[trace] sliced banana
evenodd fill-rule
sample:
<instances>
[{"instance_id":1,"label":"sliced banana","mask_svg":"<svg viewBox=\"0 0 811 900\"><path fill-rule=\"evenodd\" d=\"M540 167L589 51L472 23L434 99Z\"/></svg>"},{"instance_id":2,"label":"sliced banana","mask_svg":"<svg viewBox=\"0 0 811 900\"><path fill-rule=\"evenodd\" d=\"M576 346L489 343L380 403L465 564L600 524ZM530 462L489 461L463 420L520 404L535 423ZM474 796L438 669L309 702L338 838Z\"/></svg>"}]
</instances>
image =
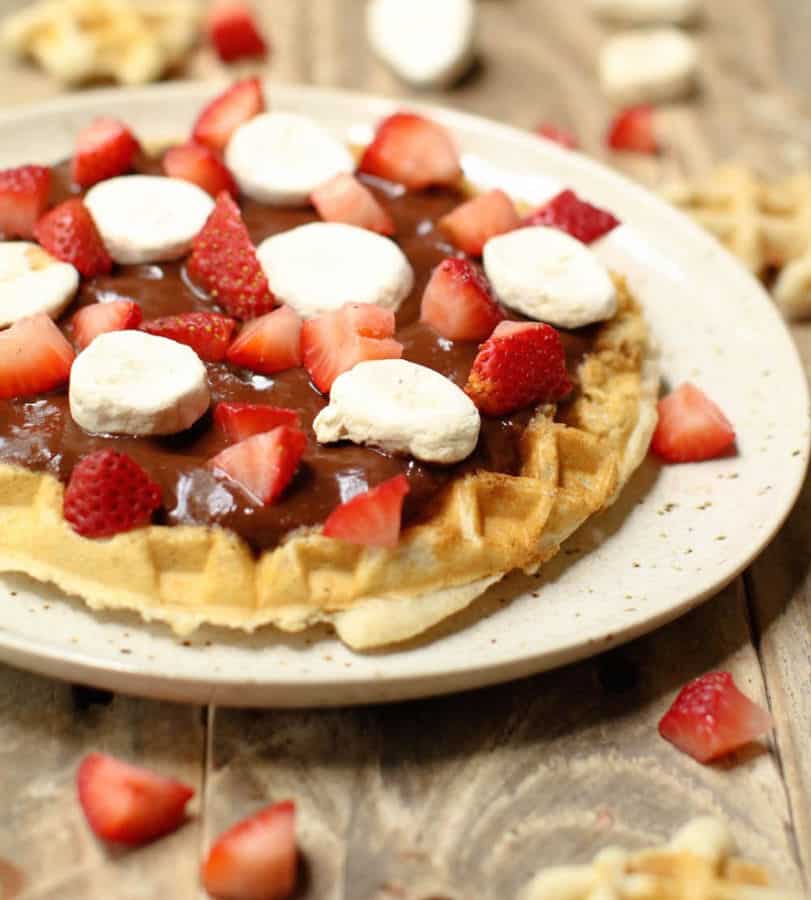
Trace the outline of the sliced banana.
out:
<instances>
[{"instance_id":1,"label":"sliced banana","mask_svg":"<svg viewBox=\"0 0 811 900\"><path fill-rule=\"evenodd\" d=\"M57 260L37 245L29 242L0 242L0 327L6 327L24 317L45 313L55 320L73 300L79 285L79 273L72 265Z\"/></svg>"}]
</instances>

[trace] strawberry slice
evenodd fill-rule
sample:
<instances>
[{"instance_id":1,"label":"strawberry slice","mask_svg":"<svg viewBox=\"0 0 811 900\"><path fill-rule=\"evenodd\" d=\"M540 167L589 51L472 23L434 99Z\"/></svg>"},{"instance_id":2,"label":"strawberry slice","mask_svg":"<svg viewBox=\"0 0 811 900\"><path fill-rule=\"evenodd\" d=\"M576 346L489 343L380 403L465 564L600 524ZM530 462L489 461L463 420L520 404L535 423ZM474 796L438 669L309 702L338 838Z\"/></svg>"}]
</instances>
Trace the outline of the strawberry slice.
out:
<instances>
[{"instance_id":1,"label":"strawberry slice","mask_svg":"<svg viewBox=\"0 0 811 900\"><path fill-rule=\"evenodd\" d=\"M226 434L233 443L237 443L255 435L270 431L281 425L300 427L299 413L292 409L276 407L264 404L218 402L214 408L214 421Z\"/></svg>"},{"instance_id":2,"label":"strawberry slice","mask_svg":"<svg viewBox=\"0 0 811 900\"><path fill-rule=\"evenodd\" d=\"M391 217L367 187L350 174L344 173L337 175L317 188L310 197L311 202L324 221L346 223L388 236L395 234L395 226Z\"/></svg>"},{"instance_id":3,"label":"strawberry slice","mask_svg":"<svg viewBox=\"0 0 811 900\"><path fill-rule=\"evenodd\" d=\"M78 134L74 156L71 165L71 177L77 185L87 188L98 182L126 173L131 169L139 147L137 140L127 126L114 118L104 117L95 120Z\"/></svg>"},{"instance_id":4,"label":"strawberry slice","mask_svg":"<svg viewBox=\"0 0 811 900\"><path fill-rule=\"evenodd\" d=\"M237 323L234 319L217 313L201 312L190 312L146 321L141 325L142 330L154 335L164 337L189 346L205 361L218 362L225 358L232 335Z\"/></svg>"},{"instance_id":5,"label":"strawberry slice","mask_svg":"<svg viewBox=\"0 0 811 900\"><path fill-rule=\"evenodd\" d=\"M323 393L328 393L334 381L341 373L350 369L359 362L368 360L402 358L403 345L392 339L395 328L395 318L393 312L371 304L346 304L338 310L304 322L301 333L301 346L303 362L315 386Z\"/></svg>"},{"instance_id":6,"label":"strawberry slice","mask_svg":"<svg viewBox=\"0 0 811 900\"><path fill-rule=\"evenodd\" d=\"M306 447L305 433L296 427L282 425L269 432L257 434L227 448L209 461L209 467L222 472L238 483L261 505L269 504L279 496L293 477Z\"/></svg>"},{"instance_id":7,"label":"strawberry slice","mask_svg":"<svg viewBox=\"0 0 811 900\"><path fill-rule=\"evenodd\" d=\"M106 537L133 530L150 522L154 511L162 505L161 487L129 456L107 449L84 456L74 468L64 495L63 516L80 535L93 538Z\"/></svg>"},{"instance_id":8,"label":"strawberry slice","mask_svg":"<svg viewBox=\"0 0 811 900\"><path fill-rule=\"evenodd\" d=\"M301 319L292 307L283 305L275 310L246 323L228 349L226 357L230 363L259 373L268 375L300 366L302 362L300 337L302 325Z\"/></svg>"},{"instance_id":9,"label":"strawberry slice","mask_svg":"<svg viewBox=\"0 0 811 900\"><path fill-rule=\"evenodd\" d=\"M773 721L768 712L739 691L729 672L712 672L692 681L682 688L672 705L659 722L658 730L661 736L698 761L704 763L727 754L764 735L773 727Z\"/></svg>"},{"instance_id":10,"label":"strawberry slice","mask_svg":"<svg viewBox=\"0 0 811 900\"><path fill-rule=\"evenodd\" d=\"M31 165L0 171L0 235L7 240L13 237L24 238L32 238L36 223L48 205L51 183L51 170L46 167Z\"/></svg>"},{"instance_id":11,"label":"strawberry slice","mask_svg":"<svg viewBox=\"0 0 811 900\"><path fill-rule=\"evenodd\" d=\"M115 331L138 328L142 320L142 309L135 301L120 300L103 303L94 303L80 308L74 316L71 323L74 342L80 351L85 349L98 335Z\"/></svg>"},{"instance_id":12,"label":"strawberry slice","mask_svg":"<svg viewBox=\"0 0 811 900\"><path fill-rule=\"evenodd\" d=\"M735 433L731 424L716 404L690 382L685 382L677 389L659 401L658 408L659 420L651 442L651 450L670 463L697 462L717 457L731 448L735 440Z\"/></svg>"},{"instance_id":13,"label":"strawberry slice","mask_svg":"<svg viewBox=\"0 0 811 900\"><path fill-rule=\"evenodd\" d=\"M291 896L295 887L298 858L295 831L295 804L291 801L284 801L267 807L239 822L219 836L211 848L201 868L201 878L207 892L220 900L283 900Z\"/></svg>"},{"instance_id":14,"label":"strawberry slice","mask_svg":"<svg viewBox=\"0 0 811 900\"><path fill-rule=\"evenodd\" d=\"M450 340L480 341L489 337L495 328L504 318L504 314L492 294L489 285L481 271L468 260L456 258L447 258L435 268L423 294L421 309L421 320L429 323L441 335Z\"/></svg>"},{"instance_id":15,"label":"strawberry slice","mask_svg":"<svg viewBox=\"0 0 811 900\"><path fill-rule=\"evenodd\" d=\"M244 58L265 58L268 51L267 44L255 19L254 13L250 6L242 0L214 0L208 10L205 23L205 27L208 38L222 61L229 62Z\"/></svg>"},{"instance_id":16,"label":"strawberry slice","mask_svg":"<svg viewBox=\"0 0 811 900\"><path fill-rule=\"evenodd\" d=\"M537 135L568 149L579 149L579 142L577 138L573 133L550 122L542 122L536 126L535 131Z\"/></svg>"},{"instance_id":17,"label":"strawberry slice","mask_svg":"<svg viewBox=\"0 0 811 900\"><path fill-rule=\"evenodd\" d=\"M224 150L232 135L239 126L265 110L266 105L261 84L258 78L253 77L238 81L208 104L199 115L193 128L192 137L193 141L204 145L215 151Z\"/></svg>"},{"instance_id":18,"label":"strawberry slice","mask_svg":"<svg viewBox=\"0 0 811 900\"><path fill-rule=\"evenodd\" d=\"M164 777L148 769L126 763L110 755L92 752L81 761L77 775L79 800L88 823L95 834L106 841L133 846L146 843L177 829L185 820L185 807L195 792L193 788L177 780Z\"/></svg>"},{"instance_id":19,"label":"strawberry slice","mask_svg":"<svg viewBox=\"0 0 811 900\"><path fill-rule=\"evenodd\" d=\"M400 533L403 501L410 488L407 478L403 474L396 476L336 507L324 523L323 532L325 536L339 539L352 543L375 547L393 547L397 545Z\"/></svg>"},{"instance_id":20,"label":"strawberry slice","mask_svg":"<svg viewBox=\"0 0 811 900\"><path fill-rule=\"evenodd\" d=\"M544 402L555 402L570 392L573 387L567 373L564 347L559 333L550 325L542 323L522 323L509 321L498 325L491 336L479 349L464 389L482 413L493 416L505 415L522 408Z\"/></svg>"},{"instance_id":21,"label":"strawberry slice","mask_svg":"<svg viewBox=\"0 0 811 900\"><path fill-rule=\"evenodd\" d=\"M432 185L454 185L461 174L459 155L447 130L437 123L416 114L402 112L391 115L380 123L372 142L365 150L359 166L360 171L402 184L410 190L420 190Z\"/></svg>"},{"instance_id":22,"label":"strawberry slice","mask_svg":"<svg viewBox=\"0 0 811 900\"><path fill-rule=\"evenodd\" d=\"M620 224L619 220L609 212L592 205L578 197L573 190L564 190L525 218L522 225L527 226L541 225L560 229L585 244L589 244L608 233Z\"/></svg>"},{"instance_id":23,"label":"strawberry slice","mask_svg":"<svg viewBox=\"0 0 811 900\"><path fill-rule=\"evenodd\" d=\"M225 308L229 314L241 319L248 319L263 315L274 307L275 301L238 207L233 198L225 191L217 196L215 207L193 244L192 252L187 264L188 273L195 282L207 291L213 300Z\"/></svg>"},{"instance_id":24,"label":"strawberry slice","mask_svg":"<svg viewBox=\"0 0 811 900\"><path fill-rule=\"evenodd\" d=\"M109 273L113 264L91 215L80 198L72 198L60 204L48 212L37 222L34 232L36 239L45 250L58 259L71 264L86 278Z\"/></svg>"},{"instance_id":25,"label":"strawberry slice","mask_svg":"<svg viewBox=\"0 0 811 900\"><path fill-rule=\"evenodd\" d=\"M611 123L606 138L607 146L613 150L655 155L659 150L654 127L654 111L652 107L647 105L640 105L627 108L618 113Z\"/></svg>"},{"instance_id":26,"label":"strawberry slice","mask_svg":"<svg viewBox=\"0 0 811 900\"><path fill-rule=\"evenodd\" d=\"M463 252L471 256L481 256L485 243L492 237L511 231L521 223L511 200L505 192L498 188L477 196L462 204L439 220L438 225L441 231Z\"/></svg>"},{"instance_id":27,"label":"strawberry slice","mask_svg":"<svg viewBox=\"0 0 811 900\"><path fill-rule=\"evenodd\" d=\"M29 396L51 390L67 383L75 354L72 347L59 329L45 313L20 319L9 328L0 332L0 399Z\"/></svg>"},{"instance_id":28,"label":"strawberry slice","mask_svg":"<svg viewBox=\"0 0 811 900\"><path fill-rule=\"evenodd\" d=\"M237 186L230 172L218 156L207 146L191 142L170 148L165 154L162 161L164 171L168 176L189 181L197 185L215 198L222 190L237 196Z\"/></svg>"}]
</instances>

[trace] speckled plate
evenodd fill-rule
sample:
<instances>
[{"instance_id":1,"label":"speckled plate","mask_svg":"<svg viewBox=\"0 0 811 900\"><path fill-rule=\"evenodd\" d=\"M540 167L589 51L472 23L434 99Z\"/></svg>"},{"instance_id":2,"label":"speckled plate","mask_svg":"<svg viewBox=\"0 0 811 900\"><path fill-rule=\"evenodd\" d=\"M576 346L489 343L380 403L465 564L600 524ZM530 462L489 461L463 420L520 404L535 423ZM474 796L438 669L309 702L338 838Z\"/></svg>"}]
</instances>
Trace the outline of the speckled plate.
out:
<instances>
[{"instance_id":1,"label":"speckled plate","mask_svg":"<svg viewBox=\"0 0 811 900\"><path fill-rule=\"evenodd\" d=\"M135 615L93 614L79 602L25 577L0 577L0 659L45 674L126 692L180 700L238 705L313 706L387 701L454 691L515 678L585 657L662 625L718 591L755 557L782 524L802 485L809 452L809 401L804 371L786 328L759 284L711 238L651 194L591 160L506 126L458 113L429 108L428 112L451 128L461 143L467 175L482 187L498 185L524 200L540 202L565 184L615 212L625 224L595 246L604 261L626 276L643 304L660 348L665 382L694 381L718 402L737 428L737 454L712 462L662 468L652 461L645 462L614 507L576 533L539 578L511 577L424 639L390 652L356 655L323 630L289 638L267 629L249 637L206 628L181 643L164 627L144 625ZM146 141L172 139L185 132L216 85L183 84L128 91L95 92L0 116L0 165L54 161L69 154L76 130L96 114L121 114ZM348 141L368 140L371 125L393 107L390 100L298 87L271 86L273 107L311 114Z\"/></svg>"}]
</instances>

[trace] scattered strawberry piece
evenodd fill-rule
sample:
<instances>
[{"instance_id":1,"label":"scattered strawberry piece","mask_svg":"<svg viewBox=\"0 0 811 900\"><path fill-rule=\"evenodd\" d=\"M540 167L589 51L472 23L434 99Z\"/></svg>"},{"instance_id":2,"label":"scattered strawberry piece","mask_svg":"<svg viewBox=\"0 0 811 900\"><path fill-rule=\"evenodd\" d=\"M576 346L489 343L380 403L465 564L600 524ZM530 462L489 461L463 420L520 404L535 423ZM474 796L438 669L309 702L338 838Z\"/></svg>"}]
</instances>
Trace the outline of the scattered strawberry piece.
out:
<instances>
[{"instance_id":1,"label":"scattered strawberry piece","mask_svg":"<svg viewBox=\"0 0 811 900\"><path fill-rule=\"evenodd\" d=\"M237 403L218 402L214 408L214 421L226 434L233 443L237 443L255 435L270 431L281 425L300 427L299 413L292 409L276 407L265 404Z\"/></svg>"},{"instance_id":2,"label":"scattered strawberry piece","mask_svg":"<svg viewBox=\"0 0 811 900\"><path fill-rule=\"evenodd\" d=\"M202 360L214 362L222 361L226 355L236 323L234 319L220 314L207 312L188 312L181 314L154 319L143 323L142 330L151 334L167 338L191 347Z\"/></svg>"},{"instance_id":3,"label":"scattered strawberry piece","mask_svg":"<svg viewBox=\"0 0 811 900\"><path fill-rule=\"evenodd\" d=\"M202 882L208 893L219 900L284 900L291 895L295 887L298 856L295 833L295 804L291 801L285 801L266 807L222 833L211 848L202 866L201 873Z\"/></svg>"},{"instance_id":4,"label":"scattered strawberry piece","mask_svg":"<svg viewBox=\"0 0 811 900\"><path fill-rule=\"evenodd\" d=\"M85 349L98 335L115 331L138 328L142 319L142 309L135 301L120 300L103 303L94 303L80 308L72 319L72 330L74 342L80 351Z\"/></svg>"},{"instance_id":5,"label":"scattered strawberry piece","mask_svg":"<svg viewBox=\"0 0 811 900\"><path fill-rule=\"evenodd\" d=\"M652 155L658 153L658 144L655 133L654 124L654 109L646 104L627 108L618 113L611 123L606 139L607 146L613 150L633 152Z\"/></svg>"},{"instance_id":6,"label":"scattered strawberry piece","mask_svg":"<svg viewBox=\"0 0 811 900\"><path fill-rule=\"evenodd\" d=\"M658 408L659 420L651 442L651 449L666 461L671 463L704 461L721 455L731 447L735 440L735 433L731 424L720 409L700 390L689 382L685 382L677 389L659 401Z\"/></svg>"},{"instance_id":7,"label":"scattered strawberry piece","mask_svg":"<svg viewBox=\"0 0 811 900\"><path fill-rule=\"evenodd\" d=\"M221 471L238 483L258 502L263 505L270 503L278 497L293 477L306 447L305 433L296 427L281 425L269 432L257 434L227 448L209 461L209 467Z\"/></svg>"},{"instance_id":8,"label":"scattered strawberry piece","mask_svg":"<svg viewBox=\"0 0 811 900\"><path fill-rule=\"evenodd\" d=\"M450 340L482 341L489 337L495 328L504 318L503 312L491 293L490 287L480 270L468 260L456 258L447 258L435 268L423 294L421 309L421 320L427 322L444 337Z\"/></svg>"},{"instance_id":9,"label":"scattered strawberry piece","mask_svg":"<svg viewBox=\"0 0 811 900\"><path fill-rule=\"evenodd\" d=\"M170 148L165 154L162 162L164 171L168 176L189 181L197 185L215 198L222 190L237 196L237 186L230 172L218 156L209 147L192 142Z\"/></svg>"},{"instance_id":10,"label":"scattered strawberry piece","mask_svg":"<svg viewBox=\"0 0 811 900\"><path fill-rule=\"evenodd\" d=\"M188 273L194 281L208 292L213 300L225 308L229 314L241 319L250 319L267 313L274 307L275 301L238 207L233 198L225 191L217 196L215 207L195 241L187 265Z\"/></svg>"},{"instance_id":11,"label":"scattered strawberry piece","mask_svg":"<svg viewBox=\"0 0 811 900\"><path fill-rule=\"evenodd\" d=\"M15 238L31 238L34 234L36 222L47 207L50 193L51 179L51 171L47 167L27 165L16 168L0 171L0 235L6 239Z\"/></svg>"},{"instance_id":12,"label":"scattered strawberry piece","mask_svg":"<svg viewBox=\"0 0 811 900\"><path fill-rule=\"evenodd\" d=\"M462 204L439 220L438 226L460 250L471 256L481 256L485 243L491 238L510 231L519 226L520 219L511 200L505 192L498 188L477 196Z\"/></svg>"},{"instance_id":13,"label":"scattered strawberry piece","mask_svg":"<svg viewBox=\"0 0 811 900\"><path fill-rule=\"evenodd\" d=\"M259 373L268 375L299 366L302 362L301 343L300 339L302 324L301 319L292 307L283 305L275 310L246 323L228 349L226 358L234 365L243 367Z\"/></svg>"},{"instance_id":14,"label":"scattered strawberry piece","mask_svg":"<svg viewBox=\"0 0 811 900\"><path fill-rule=\"evenodd\" d=\"M250 6L242 0L213 0L208 10L205 23L207 36L222 61L229 62L244 58L265 58L268 50L266 42L256 21L254 13Z\"/></svg>"},{"instance_id":15,"label":"scattered strawberry piece","mask_svg":"<svg viewBox=\"0 0 811 900\"><path fill-rule=\"evenodd\" d=\"M36 239L45 250L58 259L71 264L86 278L109 273L113 264L89 211L80 198L72 198L60 204L48 212L37 222L34 232Z\"/></svg>"},{"instance_id":16,"label":"scattered strawberry piece","mask_svg":"<svg viewBox=\"0 0 811 900\"><path fill-rule=\"evenodd\" d=\"M450 136L444 127L419 115L401 112L391 115L380 123L373 140L365 150L359 166L360 171L400 183L412 190L420 190L432 185L453 185L461 174L459 155Z\"/></svg>"},{"instance_id":17,"label":"scattered strawberry piece","mask_svg":"<svg viewBox=\"0 0 811 900\"><path fill-rule=\"evenodd\" d=\"M762 736L773 727L773 721L768 712L739 691L729 672L712 672L692 681L682 688L672 705L660 721L658 729L661 736L698 761L704 763L729 753Z\"/></svg>"},{"instance_id":18,"label":"scattered strawberry piece","mask_svg":"<svg viewBox=\"0 0 811 900\"><path fill-rule=\"evenodd\" d=\"M567 373L564 347L559 333L550 325L542 323L522 323L509 321L498 325L491 336L479 349L464 389L482 413L493 416L500 416L540 402L555 402L570 392L572 386Z\"/></svg>"},{"instance_id":19,"label":"scattered strawberry piece","mask_svg":"<svg viewBox=\"0 0 811 900\"><path fill-rule=\"evenodd\" d=\"M106 537L125 532L150 523L153 512L162 505L162 490L135 461L125 454L107 449L84 456L74 468L64 495L63 512L65 518L77 533L85 537Z\"/></svg>"},{"instance_id":20,"label":"scattered strawberry piece","mask_svg":"<svg viewBox=\"0 0 811 900\"><path fill-rule=\"evenodd\" d=\"M123 174L131 169L140 145L128 127L116 119L103 117L95 120L78 134L74 156L71 165L71 175L74 182L79 186L87 188L98 182Z\"/></svg>"},{"instance_id":21,"label":"scattered strawberry piece","mask_svg":"<svg viewBox=\"0 0 811 900\"><path fill-rule=\"evenodd\" d=\"M318 213L324 221L345 223L390 236L395 233L395 226L391 217L378 201L370 190L352 175L345 173L335 176L317 188L312 194L310 200Z\"/></svg>"},{"instance_id":22,"label":"scattered strawberry piece","mask_svg":"<svg viewBox=\"0 0 811 900\"><path fill-rule=\"evenodd\" d=\"M0 399L23 397L48 391L67 383L75 354L72 347L59 329L45 313L20 319L9 328L0 332Z\"/></svg>"},{"instance_id":23,"label":"scattered strawberry piece","mask_svg":"<svg viewBox=\"0 0 811 900\"><path fill-rule=\"evenodd\" d=\"M579 149L579 142L576 136L571 132L552 123L544 122L538 125L535 129L535 133L539 136L556 143L568 149Z\"/></svg>"},{"instance_id":24,"label":"scattered strawberry piece","mask_svg":"<svg viewBox=\"0 0 811 900\"><path fill-rule=\"evenodd\" d=\"M199 115L193 128L192 139L216 151L224 150L232 135L240 125L264 111L266 106L261 83L257 77L239 80L208 104Z\"/></svg>"},{"instance_id":25,"label":"scattered strawberry piece","mask_svg":"<svg viewBox=\"0 0 811 900\"><path fill-rule=\"evenodd\" d=\"M558 228L584 243L589 244L608 233L620 224L619 220L610 213L583 200L572 190L564 190L525 218L522 225L527 226L541 225Z\"/></svg>"},{"instance_id":26,"label":"scattered strawberry piece","mask_svg":"<svg viewBox=\"0 0 811 900\"><path fill-rule=\"evenodd\" d=\"M129 764L107 754L91 753L82 760L77 775L79 800L88 823L98 837L108 841L133 846L146 843L177 829L184 822L186 805L195 792L193 788L177 780L164 777L148 769Z\"/></svg>"},{"instance_id":27,"label":"scattered strawberry piece","mask_svg":"<svg viewBox=\"0 0 811 900\"><path fill-rule=\"evenodd\" d=\"M407 478L403 474L396 476L336 507L324 523L323 532L325 536L367 546L392 548L397 545L401 528L402 509L405 496L410 490Z\"/></svg>"},{"instance_id":28,"label":"scattered strawberry piece","mask_svg":"<svg viewBox=\"0 0 811 900\"><path fill-rule=\"evenodd\" d=\"M301 346L303 362L315 386L323 393L328 393L334 381L341 373L350 369L359 362L378 359L402 358L403 345L392 339L395 328L395 318L393 312L371 304L346 304L340 309L304 322L301 333Z\"/></svg>"}]
</instances>

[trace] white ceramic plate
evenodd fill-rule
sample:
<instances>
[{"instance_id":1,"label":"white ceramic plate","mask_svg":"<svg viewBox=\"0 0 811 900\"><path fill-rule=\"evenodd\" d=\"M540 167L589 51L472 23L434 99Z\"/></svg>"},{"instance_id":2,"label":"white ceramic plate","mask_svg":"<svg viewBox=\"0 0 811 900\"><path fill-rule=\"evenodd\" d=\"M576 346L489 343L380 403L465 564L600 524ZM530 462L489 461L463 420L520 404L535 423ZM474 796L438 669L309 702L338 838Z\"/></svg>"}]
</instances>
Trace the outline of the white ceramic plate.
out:
<instances>
[{"instance_id":1,"label":"white ceramic plate","mask_svg":"<svg viewBox=\"0 0 811 900\"><path fill-rule=\"evenodd\" d=\"M429 109L460 140L466 173L481 186L497 185L524 199L538 202L565 185L615 212L625 223L596 246L603 259L625 275L642 302L660 347L665 380L675 385L689 378L714 397L737 428L738 454L714 462L661 468L647 460L614 508L577 532L539 578L512 577L425 640L392 652L356 655L323 630L289 638L267 629L249 637L207 628L181 643L164 627L144 625L136 616L93 614L79 602L23 576L0 578L0 658L25 669L127 692L172 699L239 705L315 706L386 701L442 693L507 680L573 661L662 625L719 590L754 558L783 522L802 484L809 450L809 404L805 375L789 335L766 293L716 242L646 191L591 160L505 126L458 113ZM212 85L184 84L124 92L98 92L0 116L0 166L32 162L49 163L69 154L77 129L98 113L123 116L146 140L172 139L186 133L202 103L218 89ZM391 101L332 91L271 86L272 106L313 115L346 140L366 140L372 124L393 107Z\"/></svg>"}]
</instances>

